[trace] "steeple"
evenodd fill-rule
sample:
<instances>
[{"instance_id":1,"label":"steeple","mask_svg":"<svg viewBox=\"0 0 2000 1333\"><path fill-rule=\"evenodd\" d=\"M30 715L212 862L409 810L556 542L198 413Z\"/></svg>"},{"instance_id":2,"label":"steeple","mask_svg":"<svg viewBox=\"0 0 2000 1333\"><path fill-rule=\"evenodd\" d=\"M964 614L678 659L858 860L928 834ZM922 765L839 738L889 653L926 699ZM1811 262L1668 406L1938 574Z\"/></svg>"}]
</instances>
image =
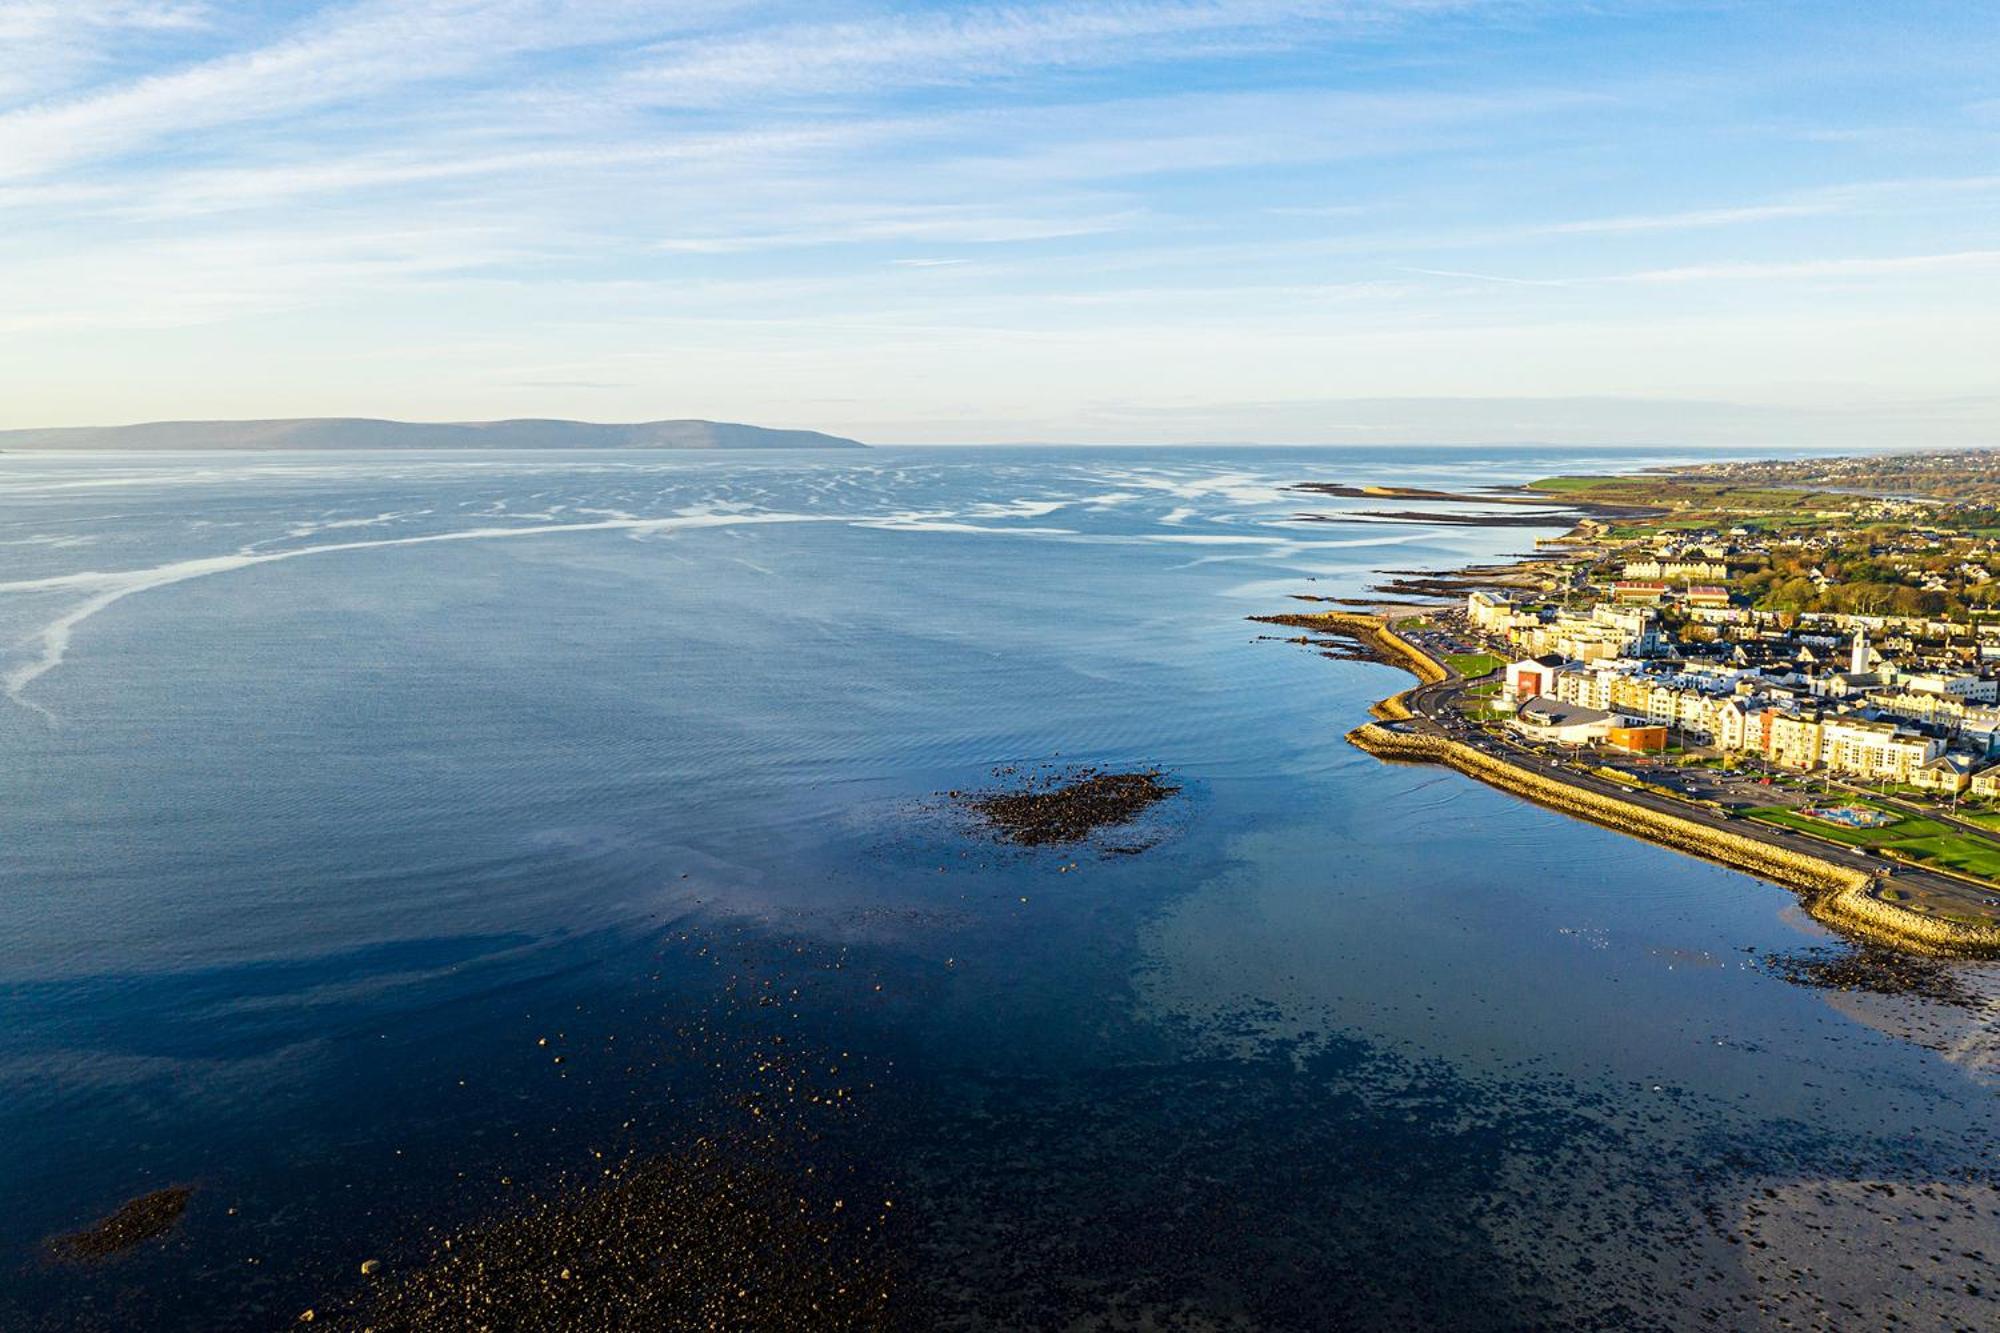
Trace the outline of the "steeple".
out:
<instances>
[{"instance_id":1,"label":"steeple","mask_svg":"<svg viewBox=\"0 0 2000 1333\"><path fill-rule=\"evenodd\" d=\"M1858 675L1864 674L1868 671L1871 652L1867 639L1865 629L1858 629L1855 634L1849 670L1851 674Z\"/></svg>"}]
</instances>

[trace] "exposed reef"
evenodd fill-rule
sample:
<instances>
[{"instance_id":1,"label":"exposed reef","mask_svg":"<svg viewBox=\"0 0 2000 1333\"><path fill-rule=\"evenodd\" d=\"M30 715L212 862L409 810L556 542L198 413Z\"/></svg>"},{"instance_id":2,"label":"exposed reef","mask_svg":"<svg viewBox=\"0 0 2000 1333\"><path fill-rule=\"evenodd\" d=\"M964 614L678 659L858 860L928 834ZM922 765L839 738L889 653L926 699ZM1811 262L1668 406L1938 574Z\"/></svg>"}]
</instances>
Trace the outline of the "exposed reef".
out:
<instances>
[{"instance_id":1,"label":"exposed reef","mask_svg":"<svg viewBox=\"0 0 2000 1333\"><path fill-rule=\"evenodd\" d=\"M157 1190L135 1197L87 1228L52 1239L48 1248L59 1258L82 1262L100 1261L128 1251L148 1241L163 1237L174 1229L185 1210L192 1191L189 1187L175 1186Z\"/></svg>"},{"instance_id":2,"label":"exposed reef","mask_svg":"<svg viewBox=\"0 0 2000 1333\"><path fill-rule=\"evenodd\" d=\"M1176 793L1180 788L1162 783L1159 770L1116 773L1085 767L1032 773L1012 768L996 770L996 775L1016 780L1012 789L948 793L949 797L971 811L987 829L1003 840L1031 847L1078 842L1105 828L1126 824L1150 807Z\"/></svg>"}]
</instances>

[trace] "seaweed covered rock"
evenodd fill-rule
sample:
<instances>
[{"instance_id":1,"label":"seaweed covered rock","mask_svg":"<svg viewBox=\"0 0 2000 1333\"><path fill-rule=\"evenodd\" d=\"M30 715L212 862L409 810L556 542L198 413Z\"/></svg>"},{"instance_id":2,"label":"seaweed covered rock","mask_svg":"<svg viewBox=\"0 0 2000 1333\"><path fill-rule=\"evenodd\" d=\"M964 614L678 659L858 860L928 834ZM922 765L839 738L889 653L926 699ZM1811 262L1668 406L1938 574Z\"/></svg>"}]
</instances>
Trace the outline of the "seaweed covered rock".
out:
<instances>
[{"instance_id":1,"label":"seaweed covered rock","mask_svg":"<svg viewBox=\"0 0 2000 1333\"><path fill-rule=\"evenodd\" d=\"M997 769L997 775L1017 779L1013 788L975 792L949 793L976 815L989 830L1004 840L1033 847L1081 841L1099 830L1128 823L1154 805L1180 790L1163 782L1160 770L1114 773L1090 766L1061 770L1025 773L1017 769Z\"/></svg>"}]
</instances>

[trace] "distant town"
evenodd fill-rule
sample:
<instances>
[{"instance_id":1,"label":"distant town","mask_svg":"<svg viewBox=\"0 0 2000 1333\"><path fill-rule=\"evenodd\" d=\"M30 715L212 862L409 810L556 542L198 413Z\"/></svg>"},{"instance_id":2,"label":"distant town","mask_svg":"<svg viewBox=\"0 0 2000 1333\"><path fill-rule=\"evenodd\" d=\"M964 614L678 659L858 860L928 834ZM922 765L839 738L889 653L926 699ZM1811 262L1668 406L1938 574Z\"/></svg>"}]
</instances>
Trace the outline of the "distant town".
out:
<instances>
[{"instance_id":1,"label":"distant town","mask_svg":"<svg viewBox=\"0 0 2000 1333\"><path fill-rule=\"evenodd\" d=\"M1395 647L1414 649L1423 685L1380 706L1373 744L1389 758L1423 738L1457 747L1479 777L1495 762L1561 785L1560 800L1594 792L1834 862L1871 875L1868 897L1915 910L1971 941L2000 929L2000 511L2000 467L1989 453L1717 464L1630 477L1559 477L1484 496L1370 489L1369 495L1510 506L1492 521L1519 526L1514 506L1565 504L1579 517L1564 536L1541 539L1521 562L1389 585L1384 591L1464 591L1458 604L1374 603L1371 621ZM1341 632L1351 612L1273 618Z\"/></svg>"},{"instance_id":2,"label":"distant town","mask_svg":"<svg viewBox=\"0 0 2000 1333\"><path fill-rule=\"evenodd\" d=\"M1542 545L1560 556L1535 570L1533 590L1470 592L1463 617L1470 631L1509 659L1480 711L1509 713L1516 730L1537 740L1681 755L1683 763L1730 766L1749 756L1794 773L1824 772L1926 798L2000 797L2000 518L1987 505L1925 497L1875 497L1770 487L1772 466L1730 464L1660 479L1554 479L1532 488L1602 500L1644 486L1669 504L1660 516L1626 522L1585 517L1570 535ZM1700 484L1745 470L1754 473L1749 486ZM1821 461L1816 470L1849 472L1846 460Z\"/></svg>"}]
</instances>

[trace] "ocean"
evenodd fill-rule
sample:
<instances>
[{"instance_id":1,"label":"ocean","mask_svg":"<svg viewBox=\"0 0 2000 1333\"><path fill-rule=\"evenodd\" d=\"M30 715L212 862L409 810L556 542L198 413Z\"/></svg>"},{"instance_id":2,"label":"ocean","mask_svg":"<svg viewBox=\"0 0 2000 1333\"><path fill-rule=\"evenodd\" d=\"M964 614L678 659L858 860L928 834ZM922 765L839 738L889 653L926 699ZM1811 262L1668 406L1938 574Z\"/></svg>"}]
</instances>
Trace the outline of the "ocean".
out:
<instances>
[{"instance_id":1,"label":"ocean","mask_svg":"<svg viewBox=\"0 0 2000 1333\"><path fill-rule=\"evenodd\" d=\"M1404 676L1377 664L1333 661L1245 618L1366 592L1381 570L1442 570L1501 557L1561 530L1394 522L1288 485L1309 480L1462 488L1695 456L1529 447L1466 449L877 449L864 452L5 455L0 476L0 1328L275 1329L300 1319L413 1328L481 1281L452 1255L510 1253L511 1328L551 1289L646 1300L657 1323L1006 1329L1780 1328L1780 1321L1946 1328L2000 1320L1998 966L1943 964L1921 994L1895 993L1781 888L1542 810L1445 771L1375 762L1342 739ZM1078 766L1156 770L1179 790L1131 829L1068 849L997 843L950 796ZM190 1190L170 1233L97 1260L61 1242L138 1195ZM638 1272L603 1255L671 1236Z\"/></svg>"}]
</instances>

